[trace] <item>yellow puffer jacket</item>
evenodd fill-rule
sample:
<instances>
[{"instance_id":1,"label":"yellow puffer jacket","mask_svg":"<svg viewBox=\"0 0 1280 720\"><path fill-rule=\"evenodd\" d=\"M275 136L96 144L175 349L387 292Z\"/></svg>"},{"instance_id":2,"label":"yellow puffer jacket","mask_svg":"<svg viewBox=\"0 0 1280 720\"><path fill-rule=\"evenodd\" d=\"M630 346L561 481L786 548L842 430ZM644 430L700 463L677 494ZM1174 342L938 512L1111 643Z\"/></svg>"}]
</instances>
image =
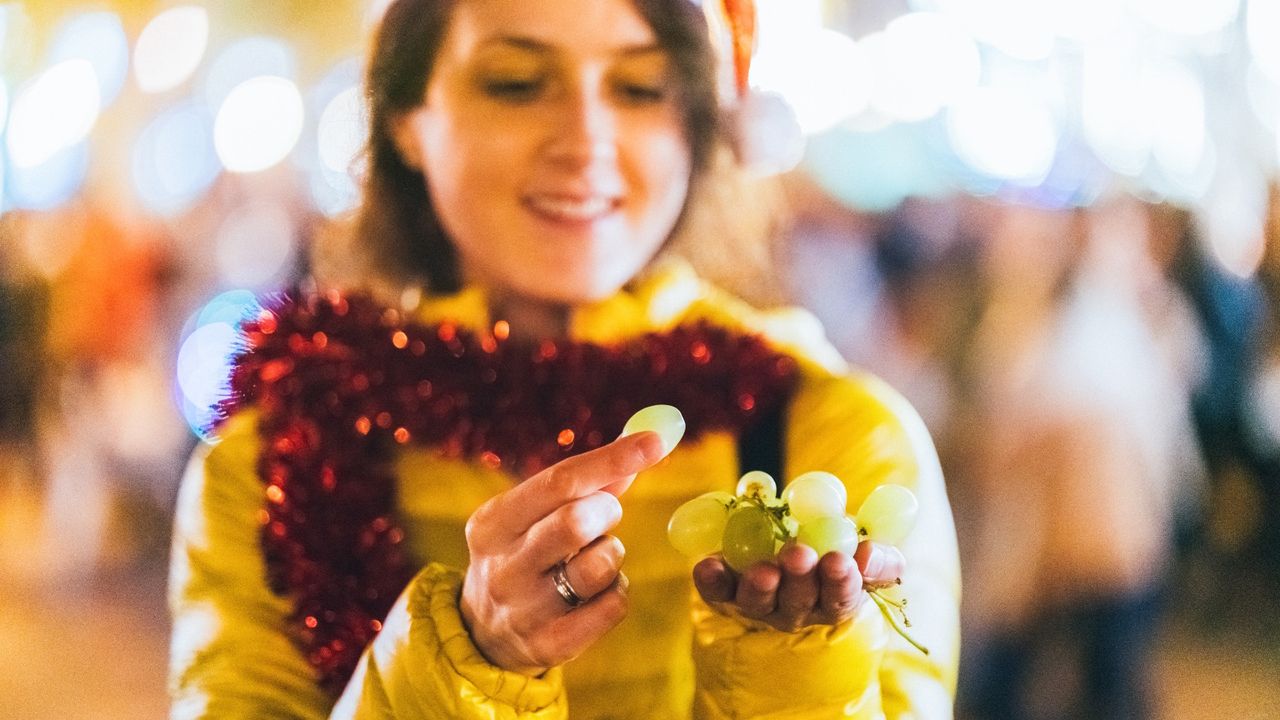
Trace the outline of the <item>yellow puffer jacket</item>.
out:
<instances>
[{"instance_id":1,"label":"yellow puffer jacket","mask_svg":"<svg viewBox=\"0 0 1280 720\"><path fill-rule=\"evenodd\" d=\"M630 606L629 616L583 656L536 679L487 664L469 638L456 605L467 560L463 524L478 505L514 481L497 470L423 450L405 450L397 462L399 513L409 547L424 567L394 606L336 706L318 687L313 670L289 638L289 601L268 590L256 516L266 500L255 466L259 442L254 411L243 411L226 422L219 443L200 447L190 464L177 505L169 597L173 618L170 683L173 718L838 718L950 718L958 653L958 563L953 524L936 455L922 423L905 401L876 379L850 374L810 317L801 311L759 312L700 280L683 264L671 263L609 300L575 311L570 333L576 339L608 344L698 318L764 334L775 347L798 357L803 377L785 417L785 476L818 469L834 472L847 483L853 509L877 485L896 482L914 490L922 506L918 526L901 548L909 561L903 587L912 604L913 635L932 650L926 657L892 632L871 601L848 623L787 633L718 613L700 601L691 586L690 563L670 548L665 539L666 519L679 504L705 491L732 488L739 470L735 438L713 432L679 446L666 461L641 475L623 499L624 517L615 532L627 548ZM427 322L448 318L479 328L489 321L482 292L472 289L426 304L419 316Z\"/></svg>"}]
</instances>

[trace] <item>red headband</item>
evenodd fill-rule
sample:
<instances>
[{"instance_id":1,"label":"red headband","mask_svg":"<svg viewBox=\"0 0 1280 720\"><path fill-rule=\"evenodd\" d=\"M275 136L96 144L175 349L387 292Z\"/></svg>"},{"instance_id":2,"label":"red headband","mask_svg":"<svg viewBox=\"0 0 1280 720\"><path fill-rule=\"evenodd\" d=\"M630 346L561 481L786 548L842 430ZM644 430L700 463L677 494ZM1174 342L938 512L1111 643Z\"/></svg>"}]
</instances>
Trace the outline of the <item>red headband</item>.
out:
<instances>
[{"instance_id":1,"label":"red headband","mask_svg":"<svg viewBox=\"0 0 1280 720\"><path fill-rule=\"evenodd\" d=\"M739 98L745 97L749 89L749 71L756 40L756 6L754 0L722 0L721 5L726 18L732 41L732 48L736 89Z\"/></svg>"}]
</instances>

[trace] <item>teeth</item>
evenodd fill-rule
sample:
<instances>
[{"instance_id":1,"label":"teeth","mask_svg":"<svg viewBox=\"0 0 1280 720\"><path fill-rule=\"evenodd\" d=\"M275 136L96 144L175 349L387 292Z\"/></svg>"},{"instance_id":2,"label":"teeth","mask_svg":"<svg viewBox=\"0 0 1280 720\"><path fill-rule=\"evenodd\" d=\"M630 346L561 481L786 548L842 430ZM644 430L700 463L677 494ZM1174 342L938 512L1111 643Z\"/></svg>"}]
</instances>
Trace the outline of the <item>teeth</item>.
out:
<instances>
[{"instance_id":1,"label":"teeth","mask_svg":"<svg viewBox=\"0 0 1280 720\"><path fill-rule=\"evenodd\" d=\"M610 210L613 204L611 200L603 197L595 197L583 200L576 200L541 197L536 197L531 200L533 207L539 211L552 216L575 220L590 220L604 214Z\"/></svg>"}]
</instances>

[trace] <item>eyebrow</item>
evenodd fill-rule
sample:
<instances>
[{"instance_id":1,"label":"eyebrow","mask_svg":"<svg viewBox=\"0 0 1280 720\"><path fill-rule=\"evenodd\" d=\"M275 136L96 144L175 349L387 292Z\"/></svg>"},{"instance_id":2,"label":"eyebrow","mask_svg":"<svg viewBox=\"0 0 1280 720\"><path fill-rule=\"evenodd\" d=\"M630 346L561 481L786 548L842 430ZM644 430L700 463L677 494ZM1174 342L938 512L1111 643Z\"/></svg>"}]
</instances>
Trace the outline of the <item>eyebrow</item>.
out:
<instances>
[{"instance_id":1,"label":"eyebrow","mask_svg":"<svg viewBox=\"0 0 1280 720\"><path fill-rule=\"evenodd\" d=\"M507 35L499 35L488 38L480 43L481 47L493 45L507 45L534 52L549 54L556 54L557 46L527 36ZM615 51L624 56L635 56L653 53L665 53L665 48L658 43L653 43L622 46Z\"/></svg>"}]
</instances>

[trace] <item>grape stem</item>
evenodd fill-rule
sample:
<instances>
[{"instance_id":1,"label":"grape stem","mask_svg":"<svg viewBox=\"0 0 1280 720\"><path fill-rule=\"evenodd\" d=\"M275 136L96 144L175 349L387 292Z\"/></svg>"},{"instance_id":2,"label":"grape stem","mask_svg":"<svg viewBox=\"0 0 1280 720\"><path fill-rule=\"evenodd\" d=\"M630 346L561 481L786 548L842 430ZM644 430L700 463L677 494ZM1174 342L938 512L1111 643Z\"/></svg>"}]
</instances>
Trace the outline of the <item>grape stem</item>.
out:
<instances>
[{"instance_id":1,"label":"grape stem","mask_svg":"<svg viewBox=\"0 0 1280 720\"><path fill-rule=\"evenodd\" d=\"M882 596L878 590L870 589L866 591L880 610L882 614L896 632L914 647L925 655L929 655L929 650L910 636L898 622L889 607L897 607L901 613L902 608L899 604ZM906 620L904 612L902 619Z\"/></svg>"},{"instance_id":2,"label":"grape stem","mask_svg":"<svg viewBox=\"0 0 1280 720\"><path fill-rule=\"evenodd\" d=\"M759 493L754 492L749 495L736 499L755 505L764 511L774 524L776 538L784 542L793 537L782 519L789 514L789 506L785 503L778 505L769 505Z\"/></svg>"}]
</instances>

